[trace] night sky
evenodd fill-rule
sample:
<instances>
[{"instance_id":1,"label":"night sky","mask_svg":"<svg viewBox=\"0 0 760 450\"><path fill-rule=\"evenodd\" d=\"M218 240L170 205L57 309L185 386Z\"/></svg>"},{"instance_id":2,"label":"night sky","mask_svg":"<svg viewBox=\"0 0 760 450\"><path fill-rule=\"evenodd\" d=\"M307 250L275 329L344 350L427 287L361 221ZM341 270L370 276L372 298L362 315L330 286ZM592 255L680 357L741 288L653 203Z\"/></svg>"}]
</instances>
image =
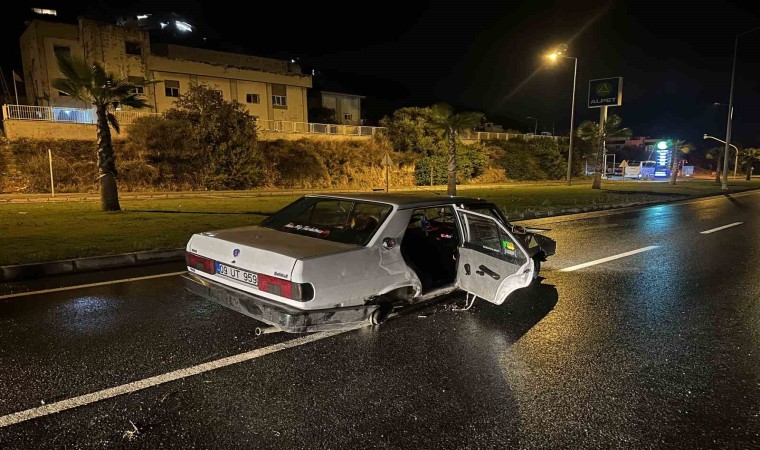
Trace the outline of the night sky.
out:
<instances>
[{"instance_id":1,"label":"night sky","mask_svg":"<svg viewBox=\"0 0 760 450\"><path fill-rule=\"evenodd\" d=\"M561 42L569 44L569 55L579 57L576 126L582 119L598 119L598 110L587 109L588 79L624 76L624 105L609 111L621 115L634 134L656 137L682 137L701 146L703 133L725 136L726 106L713 106L715 102L728 103L734 35L760 25L759 2L721 2L575 1L488 2L477 0L457 2L308 2L306 7L287 2L248 2L250 11L240 6L243 2L195 0L183 1L36 1L27 6L54 7L61 15L177 12L199 28L194 35L208 37L207 45L267 56L298 59L304 69L316 69L326 80L367 96L369 120L400 106L427 105L440 101L484 112L490 120L527 131L534 125L526 116L539 117L539 131L555 128L558 135L568 133L572 80L572 61L551 69L544 66L541 54ZM760 146L760 30L740 39L735 100L734 143ZM23 1L4 11L0 38L9 45L0 53L0 67L19 71L18 38L30 13Z\"/></svg>"}]
</instances>

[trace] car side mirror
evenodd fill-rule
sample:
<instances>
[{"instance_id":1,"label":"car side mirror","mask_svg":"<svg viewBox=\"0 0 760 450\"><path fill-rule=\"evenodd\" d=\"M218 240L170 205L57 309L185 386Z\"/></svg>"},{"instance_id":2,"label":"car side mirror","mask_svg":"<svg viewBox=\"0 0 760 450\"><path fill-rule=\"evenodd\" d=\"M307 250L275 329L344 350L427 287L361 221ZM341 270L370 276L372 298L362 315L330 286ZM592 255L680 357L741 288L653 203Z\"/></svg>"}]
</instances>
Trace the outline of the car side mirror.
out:
<instances>
[{"instance_id":1,"label":"car side mirror","mask_svg":"<svg viewBox=\"0 0 760 450\"><path fill-rule=\"evenodd\" d=\"M396 239L389 237L387 237L382 240L382 246L384 249L389 250L393 248L397 245L397 243Z\"/></svg>"}]
</instances>

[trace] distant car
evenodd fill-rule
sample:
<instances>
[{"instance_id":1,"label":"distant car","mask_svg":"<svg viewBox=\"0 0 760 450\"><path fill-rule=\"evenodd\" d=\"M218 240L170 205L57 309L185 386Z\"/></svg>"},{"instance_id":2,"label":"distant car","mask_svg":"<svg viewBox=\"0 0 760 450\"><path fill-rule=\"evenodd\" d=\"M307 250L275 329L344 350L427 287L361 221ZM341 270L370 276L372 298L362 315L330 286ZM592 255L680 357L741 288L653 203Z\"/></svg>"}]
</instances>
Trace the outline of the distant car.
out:
<instances>
[{"instance_id":1,"label":"distant car","mask_svg":"<svg viewBox=\"0 0 760 450\"><path fill-rule=\"evenodd\" d=\"M477 198L384 194L314 195L303 197L263 221L260 225L194 234L187 245L187 263L186 288L192 292L286 332L307 332L347 328L384 321L394 305L410 304L460 289L495 304L501 304L515 290L528 286L540 270L541 261L555 252L556 243L551 239L509 224L495 204Z\"/></svg>"}]
</instances>

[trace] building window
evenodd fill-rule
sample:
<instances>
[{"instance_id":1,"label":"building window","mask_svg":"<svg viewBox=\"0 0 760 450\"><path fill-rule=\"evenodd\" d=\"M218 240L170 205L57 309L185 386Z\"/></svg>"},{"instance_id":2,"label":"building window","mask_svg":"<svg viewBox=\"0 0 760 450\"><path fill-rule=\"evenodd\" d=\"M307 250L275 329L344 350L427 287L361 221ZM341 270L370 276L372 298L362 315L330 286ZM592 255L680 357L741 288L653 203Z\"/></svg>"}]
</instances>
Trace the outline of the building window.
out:
<instances>
[{"instance_id":1,"label":"building window","mask_svg":"<svg viewBox=\"0 0 760 450\"><path fill-rule=\"evenodd\" d=\"M246 103L253 104L259 104L260 102L260 98L259 94L254 94L248 93L250 94L246 94Z\"/></svg>"},{"instance_id":2,"label":"building window","mask_svg":"<svg viewBox=\"0 0 760 450\"><path fill-rule=\"evenodd\" d=\"M130 93L140 95L144 95L144 78L138 77L128 76L128 83L135 85L135 87L129 91Z\"/></svg>"},{"instance_id":3,"label":"building window","mask_svg":"<svg viewBox=\"0 0 760 450\"><path fill-rule=\"evenodd\" d=\"M271 84L272 92L272 103L273 107L281 109L286 109L287 107L286 86L281 84Z\"/></svg>"},{"instance_id":4,"label":"building window","mask_svg":"<svg viewBox=\"0 0 760 450\"><path fill-rule=\"evenodd\" d=\"M220 90L213 90L214 95L218 97L219 99L223 99L223 92Z\"/></svg>"},{"instance_id":5,"label":"building window","mask_svg":"<svg viewBox=\"0 0 760 450\"><path fill-rule=\"evenodd\" d=\"M59 58L71 58L71 51L70 47L66 46L61 46L55 45L53 48L55 56Z\"/></svg>"},{"instance_id":6,"label":"building window","mask_svg":"<svg viewBox=\"0 0 760 450\"><path fill-rule=\"evenodd\" d=\"M57 11L52 9L34 8L32 8L32 11L36 13L36 14L57 16Z\"/></svg>"},{"instance_id":7,"label":"building window","mask_svg":"<svg viewBox=\"0 0 760 450\"><path fill-rule=\"evenodd\" d=\"M141 45L139 42L127 41L125 43L125 50L127 55L131 55L140 56L142 55L141 49Z\"/></svg>"},{"instance_id":8,"label":"building window","mask_svg":"<svg viewBox=\"0 0 760 450\"><path fill-rule=\"evenodd\" d=\"M64 92L59 90L58 92L58 96L61 97L66 97L70 95Z\"/></svg>"},{"instance_id":9,"label":"building window","mask_svg":"<svg viewBox=\"0 0 760 450\"><path fill-rule=\"evenodd\" d=\"M350 121L354 120L351 118L353 117L351 113L346 113L342 115L344 116L343 117L344 121Z\"/></svg>"},{"instance_id":10,"label":"building window","mask_svg":"<svg viewBox=\"0 0 760 450\"><path fill-rule=\"evenodd\" d=\"M164 80L165 88L165 95L168 97L179 97L179 81L173 80Z\"/></svg>"}]
</instances>

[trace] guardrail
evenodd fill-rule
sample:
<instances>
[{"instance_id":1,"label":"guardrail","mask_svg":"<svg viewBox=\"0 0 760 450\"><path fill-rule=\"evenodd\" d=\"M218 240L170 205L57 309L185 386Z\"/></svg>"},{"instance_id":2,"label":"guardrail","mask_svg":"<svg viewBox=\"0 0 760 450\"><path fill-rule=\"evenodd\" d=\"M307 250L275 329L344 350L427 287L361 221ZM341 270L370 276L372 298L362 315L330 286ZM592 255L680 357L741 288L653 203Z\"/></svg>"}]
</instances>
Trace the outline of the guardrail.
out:
<instances>
[{"instance_id":1,"label":"guardrail","mask_svg":"<svg viewBox=\"0 0 760 450\"><path fill-rule=\"evenodd\" d=\"M469 132L459 134L462 140L475 140L479 141L492 140L508 140L516 138L528 139L537 138L567 139L567 137L557 136L552 136L528 134L510 133L488 132Z\"/></svg>"}]
</instances>

